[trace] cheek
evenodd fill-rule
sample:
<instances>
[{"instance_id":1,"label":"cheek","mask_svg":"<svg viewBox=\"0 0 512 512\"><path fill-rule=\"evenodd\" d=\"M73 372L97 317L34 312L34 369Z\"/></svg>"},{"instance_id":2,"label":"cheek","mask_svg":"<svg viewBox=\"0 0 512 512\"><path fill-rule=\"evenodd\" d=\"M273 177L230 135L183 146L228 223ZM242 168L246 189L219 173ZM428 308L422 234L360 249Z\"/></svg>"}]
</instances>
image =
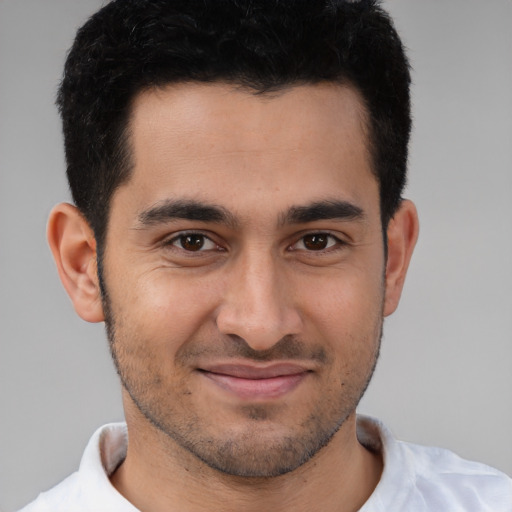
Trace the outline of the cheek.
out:
<instances>
[{"instance_id":1,"label":"cheek","mask_svg":"<svg viewBox=\"0 0 512 512\"><path fill-rule=\"evenodd\" d=\"M320 279L311 279L302 285L301 302L310 315L319 318L324 326L343 326L347 327L364 324L373 318L376 314L381 315L384 295L384 286L381 272L372 272L367 269L355 271L333 271L329 276L324 276Z\"/></svg>"},{"instance_id":2,"label":"cheek","mask_svg":"<svg viewBox=\"0 0 512 512\"><path fill-rule=\"evenodd\" d=\"M307 336L313 339L319 339L329 346L331 351L340 364L348 363L355 360L364 360L373 356L377 349L379 341L382 322L382 313L384 292L382 278L380 272L371 273L365 272L351 272L346 274L340 271L325 279L319 280L311 280L307 289L308 299L301 300L304 318L309 319Z\"/></svg>"},{"instance_id":3,"label":"cheek","mask_svg":"<svg viewBox=\"0 0 512 512\"><path fill-rule=\"evenodd\" d=\"M166 269L158 269L142 274L126 274L122 277L117 275L117 282L122 284L116 289L110 292L115 318L130 338L151 340L155 344L172 344L174 351L182 343L195 334L206 321L215 308L218 295L217 287L206 278L195 277Z\"/></svg>"}]
</instances>

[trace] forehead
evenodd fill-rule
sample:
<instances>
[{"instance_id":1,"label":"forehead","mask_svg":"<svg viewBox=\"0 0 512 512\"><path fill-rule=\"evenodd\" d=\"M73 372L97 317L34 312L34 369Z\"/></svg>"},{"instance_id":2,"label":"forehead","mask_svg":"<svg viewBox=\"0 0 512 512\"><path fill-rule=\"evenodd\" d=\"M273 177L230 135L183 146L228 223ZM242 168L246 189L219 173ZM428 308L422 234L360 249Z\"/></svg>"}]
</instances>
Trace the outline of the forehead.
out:
<instances>
[{"instance_id":1,"label":"forehead","mask_svg":"<svg viewBox=\"0 0 512 512\"><path fill-rule=\"evenodd\" d=\"M130 141L134 171L126 186L137 192L138 207L143 208L173 196L225 203L231 201L234 207L250 196L271 208L278 202L297 204L323 199L328 195L342 199L361 200L367 191L369 182L372 194L378 187L372 173L366 133L367 115L359 94L350 87L331 84L307 85L288 88L276 93L258 94L226 84L179 84L143 92L134 101L130 126ZM378 193L371 198L378 201Z\"/></svg>"},{"instance_id":2,"label":"forehead","mask_svg":"<svg viewBox=\"0 0 512 512\"><path fill-rule=\"evenodd\" d=\"M224 150L233 147L249 151L264 148L292 149L299 146L317 151L320 139L325 140L325 147L338 137L354 140L362 137L366 139L367 114L360 94L352 87L330 83L289 87L276 92L256 93L252 90L223 83L206 84L196 83L184 83L144 91L136 97L132 108L131 127L137 143L145 133L150 136L142 142L158 145L159 139L154 137L154 131L165 127L167 134L177 140L196 141L208 151L217 149ZM204 146L205 139L216 146ZM226 132L231 132L232 137L226 138ZM322 137L314 137L316 132Z\"/></svg>"}]
</instances>

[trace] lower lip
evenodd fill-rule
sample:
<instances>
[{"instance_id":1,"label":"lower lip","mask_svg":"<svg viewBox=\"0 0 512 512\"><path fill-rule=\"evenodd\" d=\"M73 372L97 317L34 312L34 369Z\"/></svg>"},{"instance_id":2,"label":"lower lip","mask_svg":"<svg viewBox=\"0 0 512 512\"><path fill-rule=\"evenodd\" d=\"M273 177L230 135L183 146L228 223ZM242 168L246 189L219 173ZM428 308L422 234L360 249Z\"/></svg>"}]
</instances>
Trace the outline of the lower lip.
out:
<instances>
[{"instance_id":1,"label":"lower lip","mask_svg":"<svg viewBox=\"0 0 512 512\"><path fill-rule=\"evenodd\" d=\"M202 372L204 376L210 379L221 388L236 395L240 398L253 400L258 399L263 400L281 397L295 389L306 376L307 372L297 374L278 376L270 378L258 379L251 379L229 376L229 375L206 372Z\"/></svg>"}]
</instances>

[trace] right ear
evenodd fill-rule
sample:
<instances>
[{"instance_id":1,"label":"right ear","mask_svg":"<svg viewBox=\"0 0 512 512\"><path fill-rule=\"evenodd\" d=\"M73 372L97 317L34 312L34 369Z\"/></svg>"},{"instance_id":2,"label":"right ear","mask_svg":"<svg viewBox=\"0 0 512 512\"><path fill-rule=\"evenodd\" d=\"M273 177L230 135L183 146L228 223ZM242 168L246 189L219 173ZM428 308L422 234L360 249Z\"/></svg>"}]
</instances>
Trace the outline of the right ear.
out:
<instances>
[{"instance_id":1,"label":"right ear","mask_svg":"<svg viewBox=\"0 0 512 512\"><path fill-rule=\"evenodd\" d=\"M78 315L83 319L89 322L102 322L104 318L97 268L96 241L93 232L85 218L75 206L65 203L61 203L54 207L49 216L47 231L48 240L57 268L61 281L71 300Z\"/></svg>"}]
</instances>

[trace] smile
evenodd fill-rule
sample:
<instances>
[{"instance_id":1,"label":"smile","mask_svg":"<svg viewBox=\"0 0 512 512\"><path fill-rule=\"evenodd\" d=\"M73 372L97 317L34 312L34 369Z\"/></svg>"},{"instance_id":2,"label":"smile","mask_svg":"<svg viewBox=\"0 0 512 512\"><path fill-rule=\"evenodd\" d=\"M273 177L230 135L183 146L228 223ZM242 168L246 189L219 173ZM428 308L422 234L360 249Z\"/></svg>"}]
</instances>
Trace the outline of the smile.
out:
<instances>
[{"instance_id":1,"label":"smile","mask_svg":"<svg viewBox=\"0 0 512 512\"><path fill-rule=\"evenodd\" d=\"M278 364L263 368L255 366L237 365L220 365L199 370L202 374L217 386L235 395L239 398L247 400L266 400L280 397L294 390L309 374L310 370L304 368L294 364Z\"/></svg>"}]
</instances>

